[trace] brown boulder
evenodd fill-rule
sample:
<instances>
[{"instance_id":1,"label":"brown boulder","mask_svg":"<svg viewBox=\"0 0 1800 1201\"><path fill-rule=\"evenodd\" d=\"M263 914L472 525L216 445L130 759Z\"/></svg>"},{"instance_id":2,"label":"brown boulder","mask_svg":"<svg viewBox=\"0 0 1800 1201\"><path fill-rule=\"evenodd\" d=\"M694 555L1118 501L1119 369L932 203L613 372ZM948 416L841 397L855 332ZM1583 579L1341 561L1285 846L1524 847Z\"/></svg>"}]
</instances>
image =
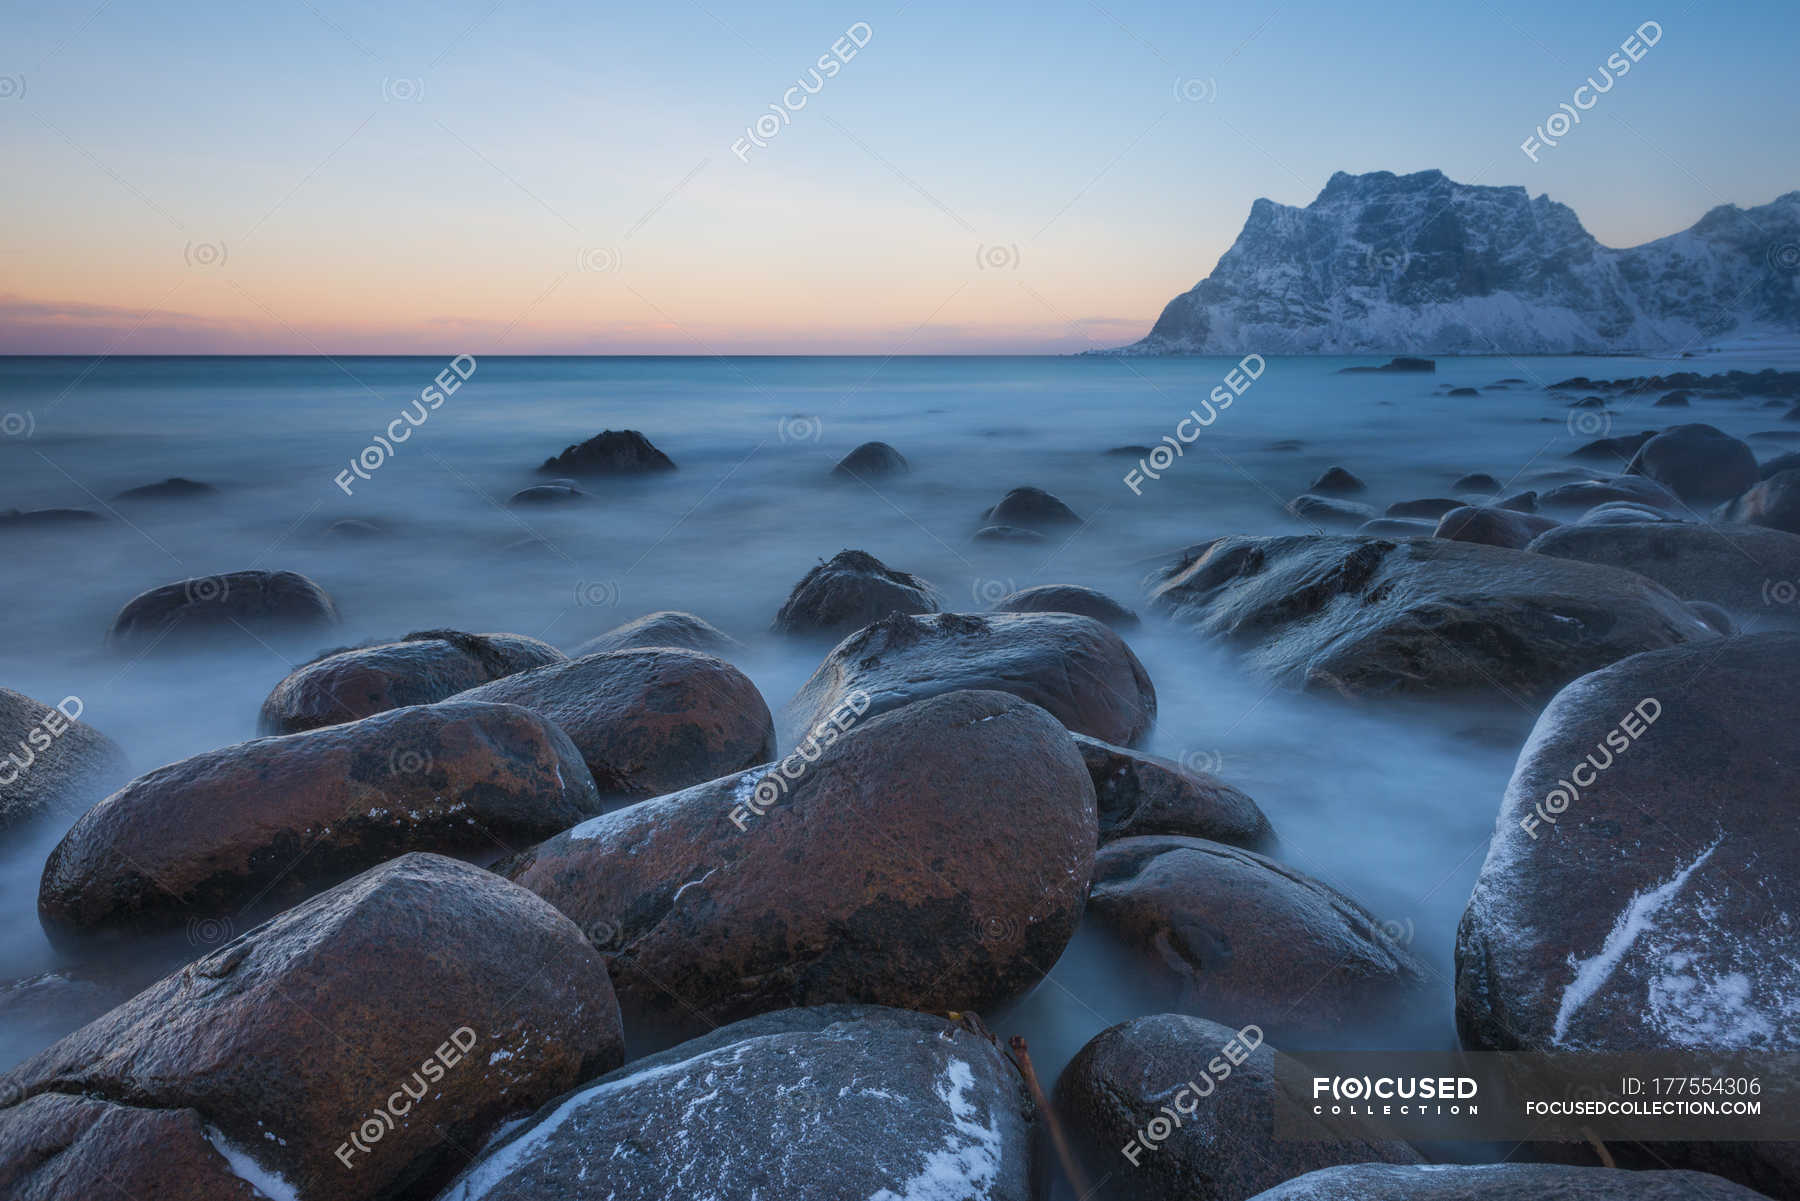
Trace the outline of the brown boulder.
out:
<instances>
[{"instance_id":1,"label":"brown boulder","mask_svg":"<svg viewBox=\"0 0 1800 1201\"><path fill-rule=\"evenodd\" d=\"M398 642L348 649L325 655L291 672L275 686L261 707L260 728L263 733L286 734L346 722L405 706L432 704L489 681L567 658L559 650L537 639L513 634L469 634L449 629L410 633Z\"/></svg>"},{"instance_id":2,"label":"brown boulder","mask_svg":"<svg viewBox=\"0 0 1800 1201\"><path fill-rule=\"evenodd\" d=\"M431 1192L454 1167L461 1148L476 1147L498 1124L621 1062L622 1042L616 1007L603 965L568 921L537 898L478 868L432 855L407 855L339 885L179 970L0 1079L0 1123L11 1140L57 1141L38 1124L68 1119L29 1108L38 1097L88 1096L140 1111L191 1111L259 1173L281 1178L299 1196L364 1201ZM65 1186L68 1197L108 1196L107 1179L132 1196L153 1197L165 1171L201 1171L191 1137L173 1147L166 1168L160 1153L143 1157L146 1176L123 1179L109 1173L150 1119L130 1114L116 1151L101 1121L89 1124L97 1143L74 1166L93 1175Z\"/></svg>"},{"instance_id":3,"label":"brown boulder","mask_svg":"<svg viewBox=\"0 0 1800 1201\"><path fill-rule=\"evenodd\" d=\"M129 774L124 755L113 741L79 719L85 710L81 697L69 696L50 707L14 690L0 688L0 831L50 814L77 812L106 794Z\"/></svg>"},{"instance_id":4,"label":"brown boulder","mask_svg":"<svg viewBox=\"0 0 1800 1201\"><path fill-rule=\"evenodd\" d=\"M1260 851L1271 850L1277 839L1266 817L1250 797L1209 773L1077 734L1073 737L1095 785L1101 842L1144 835L1171 834L1191 836Z\"/></svg>"},{"instance_id":5,"label":"brown boulder","mask_svg":"<svg viewBox=\"0 0 1800 1201\"><path fill-rule=\"evenodd\" d=\"M1290 536L1267 538L1227 537L1190 550L1152 585L1152 608L1208 637L1237 644L1255 670L1293 688L1329 687L1345 695L1497 692L1523 702L1546 698L1566 680L1627 655L1717 635L1664 588L1626 572L1520 551L1433 538L1402 541L1344 536Z\"/></svg>"},{"instance_id":6,"label":"brown boulder","mask_svg":"<svg viewBox=\"0 0 1800 1201\"><path fill-rule=\"evenodd\" d=\"M1122 745L1133 745L1149 731L1156 717L1155 689L1140 662L1118 635L1093 618L1057 613L973 615L952 613L923 616L893 615L855 633L835 647L782 711L786 740L796 741L854 695L865 695L872 713L884 712L920 699L962 689L985 689L1012 693L1047 710L1072 731Z\"/></svg>"},{"instance_id":7,"label":"brown boulder","mask_svg":"<svg viewBox=\"0 0 1800 1201\"><path fill-rule=\"evenodd\" d=\"M44 1093L0 1112L0 1195L12 1201L103 1201L107 1198L154 1198L158 1201L268 1201L270 1195L239 1175L220 1148L222 1140L193 1109L143 1109L98 1098Z\"/></svg>"},{"instance_id":8,"label":"brown boulder","mask_svg":"<svg viewBox=\"0 0 1800 1201\"><path fill-rule=\"evenodd\" d=\"M1751 525L1704 525L1686 522L1633 522L1622 524L1579 524L1551 530L1533 541L1528 548L1533 553L1631 571L1656 582L1681 599L1712 602L1734 613L1778 616L1790 612L1792 583L1800 578L1800 535Z\"/></svg>"},{"instance_id":9,"label":"brown boulder","mask_svg":"<svg viewBox=\"0 0 1800 1201\"><path fill-rule=\"evenodd\" d=\"M1103 845L1096 857L1089 909L1091 916L1127 944L1146 953L1147 972L1181 1010L1202 1013L1226 1022L1254 1021L1274 1032L1336 1032L1368 1020L1415 991L1425 980L1423 966L1389 937L1372 914L1338 891L1258 854L1200 839L1166 835L1125 839Z\"/></svg>"},{"instance_id":10,"label":"brown boulder","mask_svg":"<svg viewBox=\"0 0 1800 1201\"><path fill-rule=\"evenodd\" d=\"M553 903L583 928L606 957L630 1020L688 1028L797 1005L861 1002L934 1012L987 1011L1032 987L1063 951L1082 911L1097 834L1093 787L1080 756L1064 730L1045 712L1010 695L965 691L930 698L860 723L850 714L780 766L721 779L593 819L538 846L499 870Z\"/></svg>"},{"instance_id":11,"label":"brown boulder","mask_svg":"<svg viewBox=\"0 0 1800 1201\"><path fill-rule=\"evenodd\" d=\"M838 637L893 614L935 613L940 609L937 591L920 577L890 568L872 555L859 550L845 550L813 568L797 584L775 618L774 632L792 635L827 635Z\"/></svg>"},{"instance_id":12,"label":"brown boulder","mask_svg":"<svg viewBox=\"0 0 1800 1201\"><path fill-rule=\"evenodd\" d=\"M1096 589L1073 585L1040 585L1013 592L994 603L993 611L1010 613L1033 612L1054 612L1071 613L1096 619L1116 630L1136 629L1140 624L1139 615Z\"/></svg>"},{"instance_id":13,"label":"brown boulder","mask_svg":"<svg viewBox=\"0 0 1800 1201\"><path fill-rule=\"evenodd\" d=\"M655 647L672 647L697 651L723 658L745 649L742 644L695 615L679 611L659 611L632 620L587 640L575 649L571 657L579 658L590 654Z\"/></svg>"},{"instance_id":14,"label":"brown boulder","mask_svg":"<svg viewBox=\"0 0 1800 1201\"><path fill-rule=\"evenodd\" d=\"M559 454L545 460L538 470L543 474L577 476L625 476L676 471L676 464L637 430L606 430L581 443L569 445Z\"/></svg>"},{"instance_id":15,"label":"brown boulder","mask_svg":"<svg viewBox=\"0 0 1800 1201\"><path fill-rule=\"evenodd\" d=\"M285 571L243 570L179 581L143 592L126 604L115 619L107 639L112 648L135 653L154 647L172 648L199 643L256 645L254 638L314 634L338 623L336 605L320 586L301 574Z\"/></svg>"},{"instance_id":16,"label":"brown boulder","mask_svg":"<svg viewBox=\"0 0 1800 1201\"><path fill-rule=\"evenodd\" d=\"M194 756L139 777L86 812L52 850L44 868L37 908L47 930L56 935L169 927L235 913L253 902L288 903L414 849L489 856L567 828L601 811L601 800L569 736L540 715L516 706L455 701L389 711L355 722L292 735L263 738Z\"/></svg>"},{"instance_id":17,"label":"brown boulder","mask_svg":"<svg viewBox=\"0 0 1800 1201\"><path fill-rule=\"evenodd\" d=\"M603 795L651 797L768 761L774 752L773 720L765 702L750 679L720 658L679 648L656 647L589 655L510 676L458 695L457 699L517 704L541 714L569 733Z\"/></svg>"}]
</instances>

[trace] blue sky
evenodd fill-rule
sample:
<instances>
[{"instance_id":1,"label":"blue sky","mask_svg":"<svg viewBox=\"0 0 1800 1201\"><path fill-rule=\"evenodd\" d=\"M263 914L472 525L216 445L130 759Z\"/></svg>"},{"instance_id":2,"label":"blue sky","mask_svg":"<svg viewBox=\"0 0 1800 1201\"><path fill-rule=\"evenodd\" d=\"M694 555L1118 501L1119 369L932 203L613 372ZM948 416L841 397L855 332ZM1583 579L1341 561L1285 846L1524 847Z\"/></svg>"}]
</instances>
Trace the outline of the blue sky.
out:
<instances>
[{"instance_id":1,"label":"blue sky","mask_svg":"<svg viewBox=\"0 0 1800 1201\"><path fill-rule=\"evenodd\" d=\"M1610 3L1177 5L1154 3L697 5L621 8L525 0L355 5L326 0L126 5L6 5L0 51L0 137L10 169L0 205L0 351L659 352L1054 352L1135 340L1169 298L1204 276L1236 235L1255 197L1304 205L1335 171L1441 169L1460 182L1521 185L1571 205L1603 243L1626 246L1678 230L1718 203L1759 204L1800 186L1800 96L1792 61L1800 8L1769 3L1651 7ZM1519 143L1647 19L1664 35L1558 147L1531 163ZM754 121L860 21L868 40L763 147L732 151Z\"/></svg>"}]
</instances>

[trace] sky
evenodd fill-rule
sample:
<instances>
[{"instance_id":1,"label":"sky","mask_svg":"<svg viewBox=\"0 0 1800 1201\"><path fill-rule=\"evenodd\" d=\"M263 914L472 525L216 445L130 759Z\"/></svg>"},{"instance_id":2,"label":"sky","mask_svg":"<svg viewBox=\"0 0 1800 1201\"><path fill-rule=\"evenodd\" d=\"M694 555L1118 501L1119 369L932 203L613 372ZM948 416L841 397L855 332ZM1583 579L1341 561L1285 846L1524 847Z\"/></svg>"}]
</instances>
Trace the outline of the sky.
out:
<instances>
[{"instance_id":1,"label":"sky","mask_svg":"<svg viewBox=\"0 0 1800 1201\"><path fill-rule=\"evenodd\" d=\"M565 0L261 0L257 3L3 2L0 20L0 353L832 354L1057 353L1132 342L1231 245L1256 197L1304 206L1335 172L1442 170L1458 182L1520 186L1570 205L1602 243L1624 247L1678 231L1718 204L1758 205L1800 187L1800 85L1793 65L1800 6L1784 3L1334 3L980 2L596 5ZM1519 146L1646 20L1663 36L1556 148L1530 159Z\"/></svg>"}]
</instances>

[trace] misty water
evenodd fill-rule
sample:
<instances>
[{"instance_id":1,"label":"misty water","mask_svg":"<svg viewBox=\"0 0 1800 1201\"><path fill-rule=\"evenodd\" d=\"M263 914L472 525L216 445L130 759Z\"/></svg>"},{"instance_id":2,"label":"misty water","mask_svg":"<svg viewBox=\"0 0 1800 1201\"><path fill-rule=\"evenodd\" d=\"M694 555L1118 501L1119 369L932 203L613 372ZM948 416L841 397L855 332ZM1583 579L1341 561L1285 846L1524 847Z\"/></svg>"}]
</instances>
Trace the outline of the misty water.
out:
<instances>
[{"instance_id":1,"label":"misty water","mask_svg":"<svg viewBox=\"0 0 1800 1201\"><path fill-rule=\"evenodd\" d=\"M443 627L535 635L566 650L623 621L662 608L693 611L749 645L738 662L777 712L828 649L766 632L790 587L816 562L850 546L933 581L949 609L980 610L1010 590L1045 583L1089 584L1142 611L1144 575L1183 546L1224 534L1306 531L1280 507L1332 463L1366 479L1370 504L1447 494L1457 476L1482 470L1519 489L1585 474L1565 456L1590 437L1703 419L1750 441L1764 458L1790 444L1758 433L1797 429L1754 401L1696 399L1690 410L1651 410L1652 394L1627 399L1612 416L1571 410L1541 385L1575 375L1610 377L1794 365L1747 353L1681 361L1623 358L1442 359L1437 375L1337 375L1349 359L1279 358L1156 479L1125 485L1136 460L1108 449L1157 443L1223 380L1235 360L1068 358L481 358L471 379L348 495L335 480L450 358L0 360L0 508L78 507L106 512L104 524L2 530L7 637L0 641L0 682L48 703L78 695L88 721L123 745L135 772L256 735L257 708L274 683L319 650ZM1276 857L1358 898L1434 972L1433 995L1410 1012L1378 1016L1360 1037L1423 1048L1452 1046L1452 943L1529 712L1459 704L1397 709L1275 691L1235 666L1230 654L1148 616L1128 638L1159 690L1160 716L1146 749L1220 774L1259 801L1282 839ZM102 645L114 613L146 587L245 568L292 569L314 578L337 600L345 625L326 641L130 658ZM997 1034L1027 1034L1046 1081L1099 1029L1153 1009L1102 936L1085 930L1042 986L1008 1013L986 1016ZM545 457L606 428L640 429L681 467L673 475L583 483L593 500L561 510L507 508ZM43 859L74 814L10 833L0 853L0 982L69 965L39 931L34 904ZM1050 489L1088 520L1074 533L1034 545L971 542L981 511L1023 483ZM829 478L835 459L870 438L895 444L914 470L874 486ZM172 475L215 484L219 495L186 501L112 503L118 491ZM0 1028L0 1061L11 1065L56 1032ZM157 972L211 948L190 939L136 970ZM382 536L356 539L326 532L344 518L379 524ZM1443 395L1458 384L1482 388L1476 398Z\"/></svg>"}]
</instances>

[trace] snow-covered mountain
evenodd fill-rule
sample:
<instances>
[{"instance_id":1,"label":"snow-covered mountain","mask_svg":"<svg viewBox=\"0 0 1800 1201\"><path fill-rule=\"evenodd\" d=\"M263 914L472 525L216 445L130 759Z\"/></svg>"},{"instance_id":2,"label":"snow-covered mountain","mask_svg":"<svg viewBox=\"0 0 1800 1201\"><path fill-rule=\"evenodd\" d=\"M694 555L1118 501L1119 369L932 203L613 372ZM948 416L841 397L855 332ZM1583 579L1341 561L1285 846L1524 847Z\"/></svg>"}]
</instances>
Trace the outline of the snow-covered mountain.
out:
<instances>
[{"instance_id":1,"label":"snow-covered mountain","mask_svg":"<svg viewBox=\"0 0 1800 1201\"><path fill-rule=\"evenodd\" d=\"M1629 249L1605 248L1586 231L1572 209L1521 188L1462 185L1434 170L1410 175L1336 173L1313 203L1301 209L1258 198L1240 235L1206 279L1168 304L1147 338L1116 353L1388 353L1453 354L1678 351L1750 335L1800 339L1800 191L1747 211L1728 204L1714 209L1688 230Z\"/></svg>"}]
</instances>

